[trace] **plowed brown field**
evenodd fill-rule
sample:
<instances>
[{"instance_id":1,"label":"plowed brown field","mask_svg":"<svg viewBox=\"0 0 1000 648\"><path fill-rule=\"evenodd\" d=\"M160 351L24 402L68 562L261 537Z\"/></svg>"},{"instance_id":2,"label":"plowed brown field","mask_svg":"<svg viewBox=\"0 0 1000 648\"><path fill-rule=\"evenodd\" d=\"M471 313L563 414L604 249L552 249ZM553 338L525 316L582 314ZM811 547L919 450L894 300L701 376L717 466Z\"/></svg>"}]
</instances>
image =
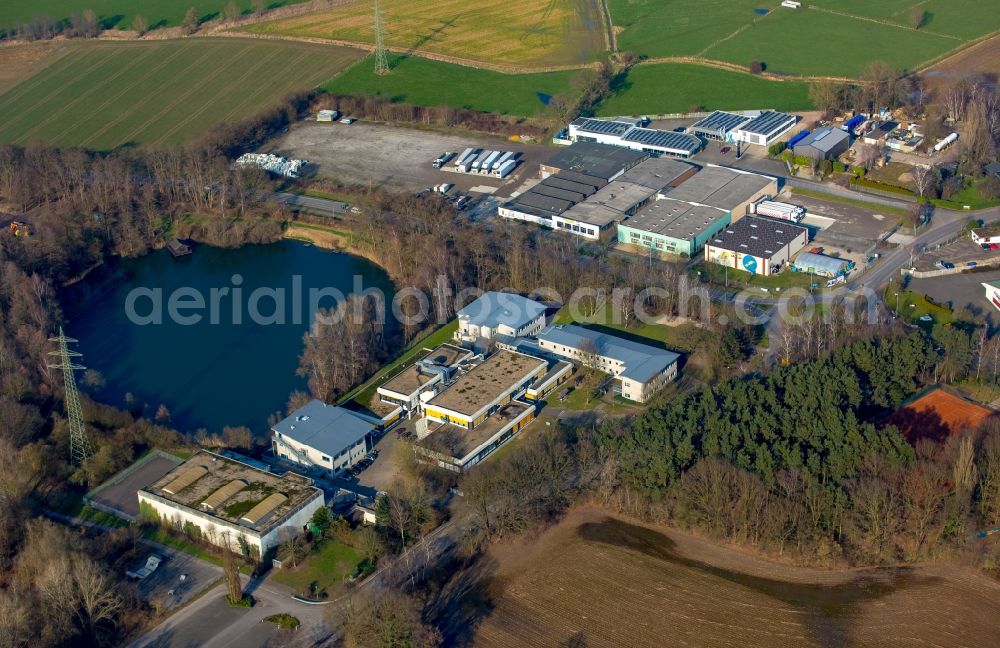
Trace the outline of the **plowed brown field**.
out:
<instances>
[{"instance_id":1,"label":"plowed brown field","mask_svg":"<svg viewBox=\"0 0 1000 648\"><path fill-rule=\"evenodd\" d=\"M978 647L995 644L1000 624L1000 584L967 569L932 566L898 569L825 571L779 565L677 532L640 526L612 518L595 509L577 511L533 542L502 547L494 551L497 569L487 588L493 611L477 627L473 645L491 648L694 646L731 647L842 646L917 646Z\"/></svg>"}]
</instances>

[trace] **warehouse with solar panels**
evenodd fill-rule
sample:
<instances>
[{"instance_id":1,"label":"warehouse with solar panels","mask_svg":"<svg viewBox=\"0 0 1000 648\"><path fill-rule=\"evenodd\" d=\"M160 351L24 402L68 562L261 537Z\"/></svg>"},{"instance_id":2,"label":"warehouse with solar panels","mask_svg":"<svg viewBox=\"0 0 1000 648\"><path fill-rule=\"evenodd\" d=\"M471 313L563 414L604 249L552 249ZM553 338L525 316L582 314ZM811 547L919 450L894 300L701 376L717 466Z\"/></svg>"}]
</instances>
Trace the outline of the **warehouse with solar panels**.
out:
<instances>
[{"instance_id":1,"label":"warehouse with solar panels","mask_svg":"<svg viewBox=\"0 0 1000 648\"><path fill-rule=\"evenodd\" d=\"M764 111L760 115L733 129L727 141L742 142L762 146L769 146L777 141L795 126L798 118L793 115L776 111Z\"/></svg>"},{"instance_id":2,"label":"warehouse with solar panels","mask_svg":"<svg viewBox=\"0 0 1000 648\"><path fill-rule=\"evenodd\" d=\"M701 140L694 135L648 128L641 126L642 120L621 117L614 120L591 118L580 118L570 123L568 129L568 138L574 142L598 143L640 151L652 156L666 156L684 158L689 158L701 150Z\"/></svg>"},{"instance_id":3,"label":"warehouse with solar panels","mask_svg":"<svg viewBox=\"0 0 1000 648\"><path fill-rule=\"evenodd\" d=\"M208 451L200 451L157 481L137 493L141 515L179 529L196 529L198 537L214 545L239 553L245 545L260 559L272 549L297 536L311 519L315 511L325 505L324 492L314 486L312 479L290 472L278 475Z\"/></svg>"},{"instance_id":4,"label":"warehouse with solar panels","mask_svg":"<svg viewBox=\"0 0 1000 648\"><path fill-rule=\"evenodd\" d=\"M715 111L688 127L688 132L711 140L726 141L730 133L751 121L753 117L747 115L722 111Z\"/></svg>"}]
</instances>

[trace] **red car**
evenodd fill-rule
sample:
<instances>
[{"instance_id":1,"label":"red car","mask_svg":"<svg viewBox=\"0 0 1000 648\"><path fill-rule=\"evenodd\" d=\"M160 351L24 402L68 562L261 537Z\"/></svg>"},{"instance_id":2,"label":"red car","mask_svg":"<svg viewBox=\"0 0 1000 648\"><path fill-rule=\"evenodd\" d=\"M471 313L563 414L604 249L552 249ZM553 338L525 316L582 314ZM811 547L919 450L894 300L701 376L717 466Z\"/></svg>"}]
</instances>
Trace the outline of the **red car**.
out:
<instances>
[{"instance_id":1,"label":"red car","mask_svg":"<svg viewBox=\"0 0 1000 648\"><path fill-rule=\"evenodd\" d=\"M1000 249L1000 244L994 243L989 243L988 246L990 250L996 250Z\"/></svg>"}]
</instances>

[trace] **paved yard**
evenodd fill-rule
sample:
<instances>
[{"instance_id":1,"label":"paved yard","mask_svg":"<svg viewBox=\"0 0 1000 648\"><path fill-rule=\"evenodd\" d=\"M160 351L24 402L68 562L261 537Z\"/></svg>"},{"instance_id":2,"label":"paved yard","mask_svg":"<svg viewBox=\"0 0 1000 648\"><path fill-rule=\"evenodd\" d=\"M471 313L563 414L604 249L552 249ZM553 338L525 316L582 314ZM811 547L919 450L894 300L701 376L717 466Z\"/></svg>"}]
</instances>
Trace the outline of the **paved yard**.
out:
<instances>
[{"instance_id":1,"label":"paved yard","mask_svg":"<svg viewBox=\"0 0 1000 648\"><path fill-rule=\"evenodd\" d=\"M998 316L994 308L987 300L981 283L1000 279L1000 270L990 270L964 273L924 279L912 279L909 285L909 289L922 295L928 295L938 303L951 304L952 308L956 310L968 305L981 312Z\"/></svg>"},{"instance_id":2,"label":"paved yard","mask_svg":"<svg viewBox=\"0 0 1000 648\"><path fill-rule=\"evenodd\" d=\"M134 568L143 565L148 554L157 554L163 559L156 571L145 579L138 581L137 586L144 599L148 602L157 602L163 610L173 609L183 605L197 596L207 587L217 582L222 576L221 568L187 554L162 547L152 548L136 562Z\"/></svg>"},{"instance_id":3,"label":"paved yard","mask_svg":"<svg viewBox=\"0 0 1000 648\"><path fill-rule=\"evenodd\" d=\"M875 204L869 209L845 203L824 200L798 194L786 194L782 195L781 199L806 208L808 213L832 219L835 221L823 230L823 235L828 238L840 236L865 240L873 243L898 223L898 216L879 213Z\"/></svg>"},{"instance_id":4,"label":"paved yard","mask_svg":"<svg viewBox=\"0 0 1000 648\"><path fill-rule=\"evenodd\" d=\"M162 454L158 454L149 458L135 471L123 477L116 484L114 480L119 479L120 473L100 487L95 490L92 496L93 501L116 510L126 517L133 519L139 515L137 491L153 483L168 473L181 463L181 459Z\"/></svg>"},{"instance_id":5,"label":"paved yard","mask_svg":"<svg viewBox=\"0 0 1000 648\"><path fill-rule=\"evenodd\" d=\"M443 133L375 123L359 122L349 125L333 123L302 122L294 126L281 138L268 148L282 155L307 160L315 164L317 175L357 184L390 185L397 190L418 191L443 183L455 184L457 189L466 192L474 186L498 191L503 196L505 187L514 186L520 179L537 174L538 164L556 151L552 146L529 145L483 136ZM431 162L444 151L460 153L470 146L490 150L520 151L522 162L506 180L485 176L457 173L434 169Z\"/></svg>"}]
</instances>

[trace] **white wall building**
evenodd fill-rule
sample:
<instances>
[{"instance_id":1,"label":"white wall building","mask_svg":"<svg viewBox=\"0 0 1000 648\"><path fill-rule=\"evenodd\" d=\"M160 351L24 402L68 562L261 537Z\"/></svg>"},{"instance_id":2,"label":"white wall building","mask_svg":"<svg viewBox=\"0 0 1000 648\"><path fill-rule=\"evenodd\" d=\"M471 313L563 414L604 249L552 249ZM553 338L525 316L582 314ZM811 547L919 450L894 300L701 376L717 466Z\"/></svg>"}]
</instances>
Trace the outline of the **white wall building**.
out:
<instances>
[{"instance_id":1,"label":"white wall building","mask_svg":"<svg viewBox=\"0 0 1000 648\"><path fill-rule=\"evenodd\" d=\"M337 406L328 405L318 400L313 400L291 414L272 428L272 447L276 456L309 469L318 468L337 473L349 469L365 457L370 448L371 436L375 428L373 424L348 409Z\"/></svg>"},{"instance_id":2,"label":"white wall building","mask_svg":"<svg viewBox=\"0 0 1000 648\"><path fill-rule=\"evenodd\" d=\"M677 376L679 355L673 352L573 325L560 325L546 328L537 336L538 344L541 349L612 375L616 378L615 392L625 398L638 402L645 402L666 384Z\"/></svg>"},{"instance_id":3,"label":"white wall building","mask_svg":"<svg viewBox=\"0 0 1000 648\"><path fill-rule=\"evenodd\" d=\"M239 554L246 545L261 558L270 550L300 534L316 510L324 506L324 492L313 486L312 480L294 473L275 475L208 451L201 451L160 479L137 493L141 516L158 518L161 523L182 530L195 530L200 539Z\"/></svg>"},{"instance_id":4,"label":"white wall building","mask_svg":"<svg viewBox=\"0 0 1000 648\"><path fill-rule=\"evenodd\" d=\"M544 327L546 307L540 303L517 294L491 291L485 293L474 301L458 311L459 328L456 333L456 338L464 342L474 342L481 339L492 340L500 336L517 337L534 335Z\"/></svg>"},{"instance_id":5,"label":"white wall building","mask_svg":"<svg viewBox=\"0 0 1000 648\"><path fill-rule=\"evenodd\" d=\"M705 245L705 261L742 270L755 274L767 276L775 273L808 243L808 230L787 221L751 216L746 216L721 231Z\"/></svg>"}]
</instances>

